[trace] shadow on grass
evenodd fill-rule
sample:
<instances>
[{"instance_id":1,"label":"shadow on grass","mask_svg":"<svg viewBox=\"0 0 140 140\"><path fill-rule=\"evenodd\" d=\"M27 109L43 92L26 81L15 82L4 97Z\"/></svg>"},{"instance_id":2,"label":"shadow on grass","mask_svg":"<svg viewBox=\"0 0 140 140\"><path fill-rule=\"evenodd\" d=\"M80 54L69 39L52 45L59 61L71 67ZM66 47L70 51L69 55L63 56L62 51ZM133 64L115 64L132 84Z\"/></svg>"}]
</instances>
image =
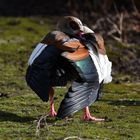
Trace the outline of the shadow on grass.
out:
<instances>
[{"instance_id":1,"label":"shadow on grass","mask_svg":"<svg viewBox=\"0 0 140 140\"><path fill-rule=\"evenodd\" d=\"M27 123L32 121L36 119L32 117L24 116L22 117L10 112L2 111L0 111L0 122L5 121L11 121L15 122L26 123L27 121Z\"/></svg>"},{"instance_id":2,"label":"shadow on grass","mask_svg":"<svg viewBox=\"0 0 140 140\"><path fill-rule=\"evenodd\" d=\"M108 102L108 104L113 105L117 105L130 106L140 106L140 101L130 100L112 100L114 101L106 100L101 100L104 102Z\"/></svg>"}]
</instances>

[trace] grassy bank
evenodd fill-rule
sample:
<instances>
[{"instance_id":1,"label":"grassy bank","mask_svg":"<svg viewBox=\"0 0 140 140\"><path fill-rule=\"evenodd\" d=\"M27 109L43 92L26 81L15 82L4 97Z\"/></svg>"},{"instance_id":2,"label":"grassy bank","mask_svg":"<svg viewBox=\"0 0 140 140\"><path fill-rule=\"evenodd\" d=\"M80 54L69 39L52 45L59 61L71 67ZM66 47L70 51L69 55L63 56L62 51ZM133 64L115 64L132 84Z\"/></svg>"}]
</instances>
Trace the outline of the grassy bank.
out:
<instances>
[{"instance_id":1,"label":"grassy bank","mask_svg":"<svg viewBox=\"0 0 140 140\"><path fill-rule=\"evenodd\" d=\"M42 126L37 132L37 123L42 115L44 116L48 114L49 110L49 103L43 103L27 86L25 82L25 73L27 66L27 61L30 54L33 48L32 46L37 42L49 31L53 28L51 20L38 17L39 18L2 18L1 16L0 21L0 88L0 140L62 140L67 137L72 136L76 136L77 138L72 139L76 139L80 138L84 140L140 140L139 130L140 132L140 120L139 118L140 114L139 109L140 111L140 83L113 84L105 85L104 89L104 93L101 100L97 102L90 107L91 111L95 116L102 117L106 117L108 121L103 123L84 122L81 120L82 110L72 116L71 120L65 120L57 121L53 118L47 117L46 122L42 122ZM60 103L68 87L64 88L56 88L55 101L55 106L57 110Z\"/></svg>"}]
</instances>

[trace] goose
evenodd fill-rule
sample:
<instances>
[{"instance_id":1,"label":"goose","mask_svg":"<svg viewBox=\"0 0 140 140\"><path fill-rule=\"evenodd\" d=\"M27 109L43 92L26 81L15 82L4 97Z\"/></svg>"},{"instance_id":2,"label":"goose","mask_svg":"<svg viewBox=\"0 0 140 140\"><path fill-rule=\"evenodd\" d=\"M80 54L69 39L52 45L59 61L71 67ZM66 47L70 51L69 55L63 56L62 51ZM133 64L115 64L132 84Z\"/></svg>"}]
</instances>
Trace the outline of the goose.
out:
<instances>
[{"instance_id":1,"label":"goose","mask_svg":"<svg viewBox=\"0 0 140 140\"><path fill-rule=\"evenodd\" d=\"M102 85L105 83L109 83L112 79L111 72L111 68L112 64L109 60L104 46L104 42L103 38L99 35L94 33L91 29L83 25L81 21L77 18L72 16L65 16L58 21L57 26L57 30L49 33L38 43L30 56L28 63L28 68L26 74L26 79L27 83L30 87L42 100L47 102L50 97L50 116L56 117L58 119L63 119L69 116L82 109L84 109L83 120L90 121L103 121L106 119L93 117L89 110L89 106L97 100L98 100L101 92ZM58 86L65 86L68 81L72 81L72 83L60 105L58 112L55 111L54 106L54 91L53 87Z\"/></svg>"}]
</instances>

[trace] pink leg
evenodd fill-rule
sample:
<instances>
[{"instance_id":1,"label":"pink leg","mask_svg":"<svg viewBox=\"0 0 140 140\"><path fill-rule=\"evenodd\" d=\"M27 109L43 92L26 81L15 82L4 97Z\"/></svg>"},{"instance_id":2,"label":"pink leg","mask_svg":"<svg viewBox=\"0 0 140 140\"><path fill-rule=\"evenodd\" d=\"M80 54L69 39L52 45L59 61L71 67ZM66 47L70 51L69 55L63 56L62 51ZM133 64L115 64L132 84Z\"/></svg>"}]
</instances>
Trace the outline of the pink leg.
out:
<instances>
[{"instance_id":1,"label":"pink leg","mask_svg":"<svg viewBox=\"0 0 140 140\"><path fill-rule=\"evenodd\" d=\"M105 119L98 118L91 116L89 109L89 107L87 107L84 109L84 113L83 120L87 121L91 121L98 122L105 121Z\"/></svg>"},{"instance_id":2,"label":"pink leg","mask_svg":"<svg viewBox=\"0 0 140 140\"><path fill-rule=\"evenodd\" d=\"M57 115L57 114L54 108L54 90L53 87L50 91L49 95L50 97L50 111L49 116L54 117Z\"/></svg>"}]
</instances>

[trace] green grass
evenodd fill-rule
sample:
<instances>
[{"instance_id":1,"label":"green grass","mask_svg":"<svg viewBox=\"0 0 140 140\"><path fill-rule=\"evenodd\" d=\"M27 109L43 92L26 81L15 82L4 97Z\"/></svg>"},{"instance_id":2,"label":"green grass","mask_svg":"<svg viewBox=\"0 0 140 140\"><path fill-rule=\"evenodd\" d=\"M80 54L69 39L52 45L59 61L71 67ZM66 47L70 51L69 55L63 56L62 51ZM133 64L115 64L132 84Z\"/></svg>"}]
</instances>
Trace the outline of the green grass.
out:
<instances>
[{"instance_id":1,"label":"green grass","mask_svg":"<svg viewBox=\"0 0 140 140\"><path fill-rule=\"evenodd\" d=\"M37 122L42 115L47 115L49 111L49 103L42 102L30 88L26 86L25 77L25 73L27 66L27 61L30 54L33 48L33 44L37 42L49 31L53 28L52 24L50 19L38 17L26 18L7 18L1 17L0 20L0 85L0 140L62 140L69 136L76 136L81 138L84 140L139 140L140 138L139 132L140 132L140 88L140 83L112 84L105 85L104 89L104 93L101 100L93 104L90 108L92 114L98 117L108 117L108 122L99 123L87 122L83 122L81 118L82 114L82 110L73 115L70 120L60 120L56 121L54 118L46 117L46 124L42 122L42 126L37 136L36 132ZM67 86L66 88L55 88L55 108L58 109L59 105L65 94L67 90Z\"/></svg>"}]
</instances>

